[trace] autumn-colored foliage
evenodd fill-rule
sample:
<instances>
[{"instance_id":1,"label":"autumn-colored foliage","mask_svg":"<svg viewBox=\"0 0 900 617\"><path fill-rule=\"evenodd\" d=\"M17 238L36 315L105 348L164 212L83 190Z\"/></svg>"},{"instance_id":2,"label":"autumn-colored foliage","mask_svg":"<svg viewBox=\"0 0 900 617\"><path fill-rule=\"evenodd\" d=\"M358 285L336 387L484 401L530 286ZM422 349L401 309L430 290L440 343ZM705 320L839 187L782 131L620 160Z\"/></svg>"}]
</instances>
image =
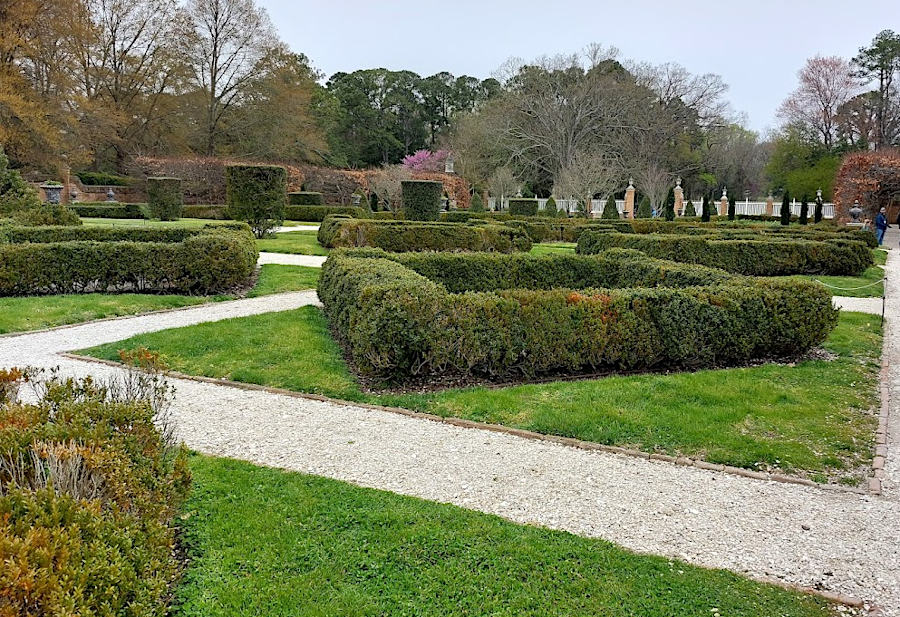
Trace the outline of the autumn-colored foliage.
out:
<instances>
[{"instance_id":1,"label":"autumn-colored foliage","mask_svg":"<svg viewBox=\"0 0 900 617\"><path fill-rule=\"evenodd\" d=\"M849 210L857 199L864 212L862 217L872 219L881 207L889 207L900 202L900 149L886 149L875 152L860 152L848 154L844 159L835 181L834 196L835 218L845 222L850 220Z\"/></svg>"}]
</instances>

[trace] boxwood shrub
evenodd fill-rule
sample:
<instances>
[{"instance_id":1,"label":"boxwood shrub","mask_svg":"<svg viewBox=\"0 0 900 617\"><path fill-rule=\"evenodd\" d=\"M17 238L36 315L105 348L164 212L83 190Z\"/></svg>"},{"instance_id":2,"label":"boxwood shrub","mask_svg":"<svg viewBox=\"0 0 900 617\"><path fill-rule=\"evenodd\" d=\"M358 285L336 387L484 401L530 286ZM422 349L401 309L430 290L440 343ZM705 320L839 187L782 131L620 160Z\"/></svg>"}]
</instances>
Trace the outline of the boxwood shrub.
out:
<instances>
[{"instance_id":1,"label":"boxwood shrub","mask_svg":"<svg viewBox=\"0 0 900 617\"><path fill-rule=\"evenodd\" d=\"M247 226L214 225L198 229L130 229L77 227L11 228L2 231L8 241L0 244L0 296L42 294L83 293L97 291L169 292L191 294L207 294L220 293L247 284L258 260L258 251L252 234Z\"/></svg>"},{"instance_id":2,"label":"boxwood shrub","mask_svg":"<svg viewBox=\"0 0 900 617\"><path fill-rule=\"evenodd\" d=\"M285 209L285 220L312 222L317 222L321 223L327 216L335 214L346 214L356 218L367 218L370 216L365 209L357 206L335 206L313 205L288 205Z\"/></svg>"},{"instance_id":3,"label":"boxwood shrub","mask_svg":"<svg viewBox=\"0 0 900 617\"><path fill-rule=\"evenodd\" d=\"M323 194L319 192L305 191L301 191L299 192L292 192L288 193L288 204L298 206L325 206L325 200Z\"/></svg>"},{"instance_id":4,"label":"boxwood shrub","mask_svg":"<svg viewBox=\"0 0 900 617\"><path fill-rule=\"evenodd\" d=\"M516 198L511 198L509 201L509 214L512 216L537 216L538 212L538 203L537 199Z\"/></svg>"},{"instance_id":5,"label":"boxwood shrub","mask_svg":"<svg viewBox=\"0 0 900 617\"><path fill-rule=\"evenodd\" d=\"M178 219L182 216L183 196L180 178L157 177L147 179L148 203L148 209L152 218L164 221L173 221Z\"/></svg>"},{"instance_id":6,"label":"boxwood shrub","mask_svg":"<svg viewBox=\"0 0 900 617\"><path fill-rule=\"evenodd\" d=\"M402 188L402 208L406 219L413 221L438 221L439 217L443 187L442 182L430 181L406 180L401 182Z\"/></svg>"},{"instance_id":7,"label":"boxwood shrub","mask_svg":"<svg viewBox=\"0 0 900 617\"><path fill-rule=\"evenodd\" d=\"M392 252L427 251L494 251L506 253L516 251L530 251L533 244L524 231L498 225L471 225L460 223L366 220L332 217L327 217L321 226L317 236L320 243L327 248L344 247L376 247Z\"/></svg>"},{"instance_id":8,"label":"boxwood shrub","mask_svg":"<svg viewBox=\"0 0 900 617\"><path fill-rule=\"evenodd\" d=\"M276 166L232 165L225 167L227 199L230 216L236 220L247 222L258 239L263 237L285 221L286 189L287 175L284 167Z\"/></svg>"},{"instance_id":9,"label":"boxwood shrub","mask_svg":"<svg viewBox=\"0 0 900 617\"><path fill-rule=\"evenodd\" d=\"M94 218L135 219L145 219L150 217L143 204L126 204L118 203L114 204L103 202L72 203L68 207L81 217Z\"/></svg>"},{"instance_id":10,"label":"boxwood shrub","mask_svg":"<svg viewBox=\"0 0 900 617\"><path fill-rule=\"evenodd\" d=\"M756 276L778 276L800 274L859 275L874 263L871 252L863 243L846 240L828 240L820 242L802 239L720 239L696 235L659 234L647 235L608 233L587 231L580 238L575 252L584 255L596 254L612 248L636 249L652 257L721 268L732 273Z\"/></svg>"},{"instance_id":11,"label":"boxwood shrub","mask_svg":"<svg viewBox=\"0 0 900 617\"><path fill-rule=\"evenodd\" d=\"M182 209L182 216L185 218L190 218L214 220L231 220L227 205L184 205Z\"/></svg>"},{"instance_id":12,"label":"boxwood shrub","mask_svg":"<svg viewBox=\"0 0 900 617\"><path fill-rule=\"evenodd\" d=\"M800 353L823 341L836 324L837 315L827 289L814 282L738 277L699 266L686 266L657 260L632 252L615 252L600 256L443 255L433 254L391 256L379 251L334 251L324 265L317 290L327 315L360 372L395 384L434 375L475 375L506 378L605 368L699 367L739 362L757 357Z\"/></svg>"}]
</instances>

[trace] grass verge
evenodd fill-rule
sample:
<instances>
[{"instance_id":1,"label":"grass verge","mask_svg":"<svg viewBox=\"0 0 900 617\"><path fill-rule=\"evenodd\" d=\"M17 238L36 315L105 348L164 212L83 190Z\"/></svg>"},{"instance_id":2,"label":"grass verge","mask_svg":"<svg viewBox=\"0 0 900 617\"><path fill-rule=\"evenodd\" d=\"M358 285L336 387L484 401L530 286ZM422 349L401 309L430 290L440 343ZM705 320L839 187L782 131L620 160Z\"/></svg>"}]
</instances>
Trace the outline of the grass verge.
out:
<instances>
[{"instance_id":1,"label":"grass verge","mask_svg":"<svg viewBox=\"0 0 900 617\"><path fill-rule=\"evenodd\" d=\"M245 382L328 396L498 424L539 432L743 467L799 475L821 482L862 483L870 462L876 418L870 411L876 406L882 328L878 317L846 312L824 347L837 357L832 360L806 360L793 365L767 364L755 367L682 373L627 376L498 387L472 387L425 393L375 394L361 390L346 366L339 347L330 336L326 319L316 306L296 310L235 319L148 334L85 351L88 355L117 361L119 349L148 348L161 353L171 368L180 372Z\"/></svg>"},{"instance_id":2,"label":"grass verge","mask_svg":"<svg viewBox=\"0 0 900 617\"><path fill-rule=\"evenodd\" d=\"M885 278L885 270L879 267L873 266L865 271L862 276L856 277L828 276L801 276L793 277L811 280L816 280L826 285L833 295L848 297L872 297L881 298L884 294L884 284L879 282Z\"/></svg>"},{"instance_id":3,"label":"grass verge","mask_svg":"<svg viewBox=\"0 0 900 617\"><path fill-rule=\"evenodd\" d=\"M112 317L131 315L195 305L216 301L230 300L235 298L225 295L207 297L197 296L135 294L81 294L0 298L0 334L30 331ZM299 266L263 265L257 283L247 296L253 297L306 289L315 289L320 269Z\"/></svg>"},{"instance_id":4,"label":"grass verge","mask_svg":"<svg viewBox=\"0 0 900 617\"><path fill-rule=\"evenodd\" d=\"M537 256L551 254L574 254L576 243L556 242L535 243L529 254Z\"/></svg>"},{"instance_id":5,"label":"grass verge","mask_svg":"<svg viewBox=\"0 0 900 617\"><path fill-rule=\"evenodd\" d=\"M698 615L820 617L835 614L823 599L751 581L725 571L703 569L660 557L635 555L608 542L535 527L517 525L494 516L305 475L274 470L231 460L192 456L194 488L182 515L184 535L192 561L178 593L180 617L367 615L509 615L524 616L573 615L694 617Z\"/></svg>"},{"instance_id":6,"label":"grass verge","mask_svg":"<svg viewBox=\"0 0 900 617\"><path fill-rule=\"evenodd\" d=\"M201 219L185 218L174 221L166 221L139 219L88 218L82 218L82 222L86 226L130 227L163 228L184 227L193 228L202 227L208 224L221 224L230 223L234 221L221 221L206 219Z\"/></svg>"},{"instance_id":7,"label":"grass verge","mask_svg":"<svg viewBox=\"0 0 900 617\"><path fill-rule=\"evenodd\" d=\"M317 240L317 231L298 231L296 232L285 232L277 234L275 238L269 239L257 240L257 245L260 251L268 252L294 254L307 255L315 255L324 256L328 254L328 250L320 245Z\"/></svg>"}]
</instances>

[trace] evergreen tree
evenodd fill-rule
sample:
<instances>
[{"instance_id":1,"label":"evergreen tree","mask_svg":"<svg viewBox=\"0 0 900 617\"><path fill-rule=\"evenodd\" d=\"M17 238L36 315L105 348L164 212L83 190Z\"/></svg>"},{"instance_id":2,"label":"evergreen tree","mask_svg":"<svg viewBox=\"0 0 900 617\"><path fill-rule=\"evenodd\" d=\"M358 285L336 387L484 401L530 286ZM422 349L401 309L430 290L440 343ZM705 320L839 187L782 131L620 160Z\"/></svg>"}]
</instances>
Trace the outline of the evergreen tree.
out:
<instances>
[{"instance_id":1,"label":"evergreen tree","mask_svg":"<svg viewBox=\"0 0 900 617\"><path fill-rule=\"evenodd\" d=\"M484 212L485 210L484 204L482 198L477 191L473 196L471 201L470 208L470 212Z\"/></svg>"},{"instance_id":2,"label":"evergreen tree","mask_svg":"<svg viewBox=\"0 0 900 617\"><path fill-rule=\"evenodd\" d=\"M815 203L814 220L816 224L820 223L823 217L823 199L818 195Z\"/></svg>"},{"instance_id":3,"label":"evergreen tree","mask_svg":"<svg viewBox=\"0 0 900 617\"><path fill-rule=\"evenodd\" d=\"M675 199L674 188L670 188L665 202L664 211L664 216L667 221L674 221L675 217Z\"/></svg>"},{"instance_id":4,"label":"evergreen tree","mask_svg":"<svg viewBox=\"0 0 900 617\"><path fill-rule=\"evenodd\" d=\"M728 220L733 222L736 218L736 199L733 195L729 198L728 215Z\"/></svg>"},{"instance_id":5,"label":"evergreen tree","mask_svg":"<svg viewBox=\"0 0 900 617\"><path fill-rule=\"evenodd\" d=\"M801 210L799 220L800 225L808 225L808 211L809 207L808 202L808 197L804 194L801 203Z\"/></svg>"},{"instance_id":6,"label":"evergreen tree","mask_svg":"<svg viewBox=\"0 0 900 617\"><path fill-rule=\"evenodd\" d=\"M696 209L692 201L688 200L684 210L684 217L697 217Z\"/></svg>"},{"instance_id":7,"label":"evergreen tree","mask_svg":"<svg viewBox=\"0 0 900 617\"><path fill-rule=\"evenodd\" d=\"M780 219L781 225L786 226L790 224L790 202L789 191L785 190L782 203L780 215Z\"/></svg>"},{"instance_id":8,"label":"evergreen tree","mask_svg":"<svg viewBox=\"0 0 900 617\"><path fill-rule=\"evenodd\" d=\"M615 199L611 194L605 204L603 211L601 215L601 219L618 219L620 218Z\"/></svg>"},{"instance_id":9,"label":"evergreen tree","mask_svg":"<svg viewBox=\"0 0 900 617\"><path fill-rule=\"evenodd\" d=\"M701 220L703 222L709 222L711 218L712 203L713 199L712 192L704 198L702 209Z\"/></svg>"},{"instance_id":10,"label":"evergreen tree","mask_svg":"<svg viewBox=\"0 0 900 617\"><path fill-rule=\"evenodd\" d=\"M639 206L636 213L636 218L652 218L652 206L649 197L644 196L640 202Z\"/></svg>"},{"instance_id":11,"label":"evergreen tree","mask_svg":"<svg viewBox=\"0 0 900 617\"><path fill-rule=\"evenodd\" d=\"M557 204L555 198L551 195L548 199L545 206L544 212L545 216L552 217L558 216Z\"/></svg>"},{"instance_id":12,"label":"evergreen tree","mask_svg":"<svg viewBox=\"0 0 900 617\"><path fill-rule=\"evenodd\" d=\"M379 209L379 199L377 194L373 190L370 194L369 202L369 206L372 212L377 212Z\"/></svg>"}]
</instances>

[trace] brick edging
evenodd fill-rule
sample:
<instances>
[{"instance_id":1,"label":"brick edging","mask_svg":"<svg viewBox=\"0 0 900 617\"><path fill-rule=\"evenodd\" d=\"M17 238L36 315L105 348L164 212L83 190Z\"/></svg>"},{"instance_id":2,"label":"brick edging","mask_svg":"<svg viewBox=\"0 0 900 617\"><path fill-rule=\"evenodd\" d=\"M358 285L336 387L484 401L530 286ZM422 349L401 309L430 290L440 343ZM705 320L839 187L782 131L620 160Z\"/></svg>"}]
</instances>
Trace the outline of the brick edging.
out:
<instances>
[{"instance_id":1,"label":"brick edging","mask_svg":"<svg viewBox=\"0 0 900 617\"><path fill-rule=\"evenodd\" d=\"M879 375L880 381L880 395L881 401L878 422L878 427L875 434L875 449L872 464L873 475L868 482L870 492L877 495L883 494L883 481L886 475L885 466L887 455L887 441L888 423L890 412L890 385L889 364L887 359L883 357L881 370Z\"/></svg>"},{"instance_id":2,"label":"brick edging","mask_svg":"<svg viewBox=\"0 0 900 617\"><path fill-rule=\"evenodd\" d=\"M866 489L830 484L822 484L807 479L756 471L684 457L677 457L598 443L567 437L545 434L499 425L452 417L447 417L395 407L347 401L324 396L223 379L183 374L175 371L167 371L167 375L173 378L252 391L260 391L272 394L329 403L347 407L354 407L391 413L469 429L477 429L506 434L535 441L540 441L590 451L599 451L646 460L669 463L753 479L812 487L827 491L864 495L870 494ZM63 352L57 355L72 360L96 363L117 368L124 368L123 363Z\"/></svg>"}]
</instances>

